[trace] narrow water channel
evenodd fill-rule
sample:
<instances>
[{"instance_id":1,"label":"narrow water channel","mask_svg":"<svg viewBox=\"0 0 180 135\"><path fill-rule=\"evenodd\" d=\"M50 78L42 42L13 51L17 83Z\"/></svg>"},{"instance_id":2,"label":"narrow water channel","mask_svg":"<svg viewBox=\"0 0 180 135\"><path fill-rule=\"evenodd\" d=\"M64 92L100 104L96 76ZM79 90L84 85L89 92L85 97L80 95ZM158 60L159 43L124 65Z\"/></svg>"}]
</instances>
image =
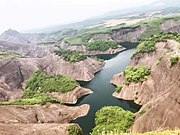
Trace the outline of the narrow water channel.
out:
<instances>
[{"instance_id":1,"label":"narrow water channel","mask_svg":"<svg viewBox=\"0 0 180 135\"><path fill-rule=\"evenodd\" d=\"M129 110L133 112L137 112L140 108L140 106L131 101L126 101L117 99L113 97L112 96L113 91L114 93L115 88L110 82L113 76L114 75L120 72L124 71L124 70L128 65L130 61L130 58L135 50L136 49L129 49L116 55L112 56L112 58L109 57L104 59L109 59L105 61L106 63L105 67L101 71L96 74L94 79L90 82L86 83L84 82L80 82L81 86L88 88L90 88L94 93L85 97L81 98L77 104L75 105L78 106L84 104L89 104L90 106L90 110L87 116L80 118L78 118L75 122L79 124L82 128L84 133L84 135L89 135L90 131L91 132L95 125L94 121L95 119L95 113L100 109L105 106L117 106L121 107L126 110Z\"/></svg>"}]
</instances>

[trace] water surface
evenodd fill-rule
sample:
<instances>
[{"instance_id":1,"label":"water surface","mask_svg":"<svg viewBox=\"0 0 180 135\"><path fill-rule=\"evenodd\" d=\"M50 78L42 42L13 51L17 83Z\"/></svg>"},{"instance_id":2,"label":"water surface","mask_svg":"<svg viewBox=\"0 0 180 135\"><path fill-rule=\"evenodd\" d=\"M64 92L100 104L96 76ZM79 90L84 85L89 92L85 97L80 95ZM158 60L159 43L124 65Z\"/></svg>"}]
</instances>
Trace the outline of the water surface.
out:
<instances>
[{"instance_id":1,"label":"water surface","mask_svg":"<svg viewBox=\"0 0 180 135\"><path fill-rule=\"evenodd\" d=\"M96 74L94 79L90 82L80 82L81 86L88 88L90 88L94 93L85 97L81 98L76 105L77 106L84 104L89 104L90 106L90 110L87 116L79 118L74 122L78 123L81 126L85 135L89 135L89 134L94 127L95 125L94 121L95 119L95 113L100 109L105 106L117 106L121 107L126 110L129 110L133 112L137 112L140 108L140 106L131 101L126 101L117 99L113 97L112 98L112 93L113 93L115 89L114 85L110 84L110 82L113 76L114 75L120 72L124 71L124 70L128 65L130 61L130 58L135 50L136 49L129 49L116 55L114 55L110 57L105 56L104 55L105 59L110 59L105 61L106 63L105 67L99 72Z\"/></svg>"}]
</instances>

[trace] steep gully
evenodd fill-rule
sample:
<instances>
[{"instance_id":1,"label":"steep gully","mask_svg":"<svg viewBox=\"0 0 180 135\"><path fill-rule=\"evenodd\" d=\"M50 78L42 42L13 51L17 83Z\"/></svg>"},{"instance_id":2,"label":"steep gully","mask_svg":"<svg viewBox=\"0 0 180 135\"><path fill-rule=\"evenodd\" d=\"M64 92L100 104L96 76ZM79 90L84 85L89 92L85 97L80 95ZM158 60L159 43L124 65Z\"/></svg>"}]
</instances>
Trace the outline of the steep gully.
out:
<instances>
[{"instance_id":1,"label":"steep gully","mask_svg":"<svg viewBox=\"0 0 180 135\"><path fill-rule=\"evenodd\" d=\"M117 106L121 107L126 110L129 110L133 112L137 112L140 108L140 106L131 101L120 100L113 97L112 96L113 91L114 93L115 88L110 82L113 76L114 75L118 73L123 71L128 65L130 61L130 58L134 51L135 51L135 46L138 44L131 44L125 43L126 48L128 48L127 50L118 54L114 55L102 55L98 56L106 60L106 64L104 68L99 72L96 74L94 79L90 82L80 82L81 86L88 88L93 90L93 94L89 95L85 97L81 98L75 106L78 106L84 104L89 104L90 106L90 110L88 114L84 117L79 118L73 122L80 124L79 125L83 128L84 135L89 135L95 125L95 113L100 109L105 106Z\"/></svg>"}]
</instances>

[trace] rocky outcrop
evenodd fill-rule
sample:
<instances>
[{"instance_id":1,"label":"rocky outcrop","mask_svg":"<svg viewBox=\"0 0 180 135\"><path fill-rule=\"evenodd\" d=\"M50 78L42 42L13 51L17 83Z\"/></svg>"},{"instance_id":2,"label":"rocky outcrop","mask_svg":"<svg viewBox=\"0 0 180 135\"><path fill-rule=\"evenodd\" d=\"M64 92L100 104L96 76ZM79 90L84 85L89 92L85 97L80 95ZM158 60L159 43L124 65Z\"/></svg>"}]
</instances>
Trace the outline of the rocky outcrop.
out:
<instances>
[{"instance_id":1,"label":"rocky outcrop","mask_svg":"<svg viewBox=\"0 0 180 135\"><path fill-rule=\"evenodd\" d=\"M4 124L0 123L0 134L3 135L68 135L67 129L70 124L63 124L53 123L33 124Z\"/></svg>"},{"instance_id":2,"label":"rocky outcrop","mask_svg":"<svg viewBox=\"0 0 180 135\"><path fill-rule=\"evenodd\" d=\"M31 134L40 135L38 134L47 135L45 134L52 135L57 135L61 134L62 135L68 135L67 128L70 124L67 123L71 122L79 117L86 116L89 110L89 105L84 105L77 107L69 107L62 105L52 104L48 104L43 106L38 105L30 106L1 106L0 109L0 134L7 135L14 134L23 135L27 134Z\"/></svg>"},{"instance_id":3,"label":"rocky outcrop","mask_svg":"<svg viewBox=\"0 0 180 135\"><path fill-rule=\"evenodd\" d=\"M25 88L27 80L31 77L33 73L40 69L47 73L49 75L64 75L69 76L77 80L85 81L89 81L93 78L95 73L102 69L105 63L99 62L91 58L87 58L86 60L74 63L72 63L65 61L61 58L55 55L49 55L51 56L40 58L15 58L11 57L9 58L1 58L0 61L0 100L3 101L11 100L16 99L22 96L23 89ZM92 93L91 91L87 89L80 88L75 90L71 93L68 93L66 96L62 94L61 96L65 98L62 98L64 102L70 103L74 103L78 100L76 99L82 96Z\"/></svg>"},{"instance_id":4,"label":"rocky outcrop","mask_svg":"<svg viewBox=\"0 0 180 135\"><path fill-rule=\"evenodd\" d=\"M47 74L52 75L57 75L59 74L69 76L76 80L81 81L89 81L93 79L94 78L94 74L102 69L105 63L103 62L96 61L95 59L89 58L85 59L85 60L74 63L71 63L66 61L58 56L54 55L52 55L47 57L39 59L38 60L39 65Z\"/></svg>"},{"instance_id":5,"label":"rocky outcrop","mask_svg":"<svg viewBox=\"0 0 180 135\"><path fill-rule=\"evenodd\" d=\"M168 42L162 43L157 43L156 45L157 49L156 52L141 54L138 55L133 58L130 64L132 66L147 66L151 67L151 74L146 81L141 84L131 84L128 86L124 85L124 86L120 93L114 93L113 96L122 99L129 100L133 100L142 106L141 110L137 114L135 122L132 128L132 132L144 132L160 130L169 129L173 129L180 128L180 116L179 118L180 112L180 75L179 71L180 67L180 63L178 63L174 66L170 68L170 58L171 56L180 54L179 48L180 44L171 40L166 41ZM122 85L126 80L122 72L113 77L112 83L118 86Z\"/></svg>"},{"instance_id":6,"label":"rocky outcrop","mask_svg":"<svg viewBox=\"0 0 180 135\"><path fill-rule=\"evenodd\" d=\"M176 33L180 33L180 20L177 21L173 20L169 20L165 22L164 22L161 26L162 29L167 32Z\"/></svg>"},{"instance_id":7,"label":"rocky outcrop","mask_svg":"<svg viewBox=\"0 0 180 135\"><path fill-rule=\"evenodd\" d=\"M93 93L90 89L80 87L76 87L78 88L74 88L76 89L72 91L67 93L63 93L53 92L48 94L49 96L57 99L61 101L63 101L63 103L70 104L76 104L77 100L83 96Z\"/></svg>"},{"instance_id":8,"label":"rocky outcrop","mask_svg":"<svg viewBox=\"0 0 180 135\"><path fill-rule=\"evenodd\" d=\"M127 28L123 29L115 30L112 35L112 39L118 42L139 42L139 38L141 35L142 34L146 31L146 26L142 25L137 27L136 27L132 29L133 28Z\"/></svg>"}]
</instances>

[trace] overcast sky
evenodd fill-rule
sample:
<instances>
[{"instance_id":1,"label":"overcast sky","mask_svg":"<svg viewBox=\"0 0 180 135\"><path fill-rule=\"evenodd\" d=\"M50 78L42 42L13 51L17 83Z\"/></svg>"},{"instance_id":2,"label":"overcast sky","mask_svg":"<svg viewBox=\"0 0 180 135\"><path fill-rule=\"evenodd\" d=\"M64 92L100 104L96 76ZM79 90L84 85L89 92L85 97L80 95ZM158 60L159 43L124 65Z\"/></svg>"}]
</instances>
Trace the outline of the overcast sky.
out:
<instances>
[{"instance_id":1,"label":"overcast sky","mask_svg":"<svg viewBox=\"0 0 180 135\"><path fill-rule=\"evenodd\" d=\"M101 15L107 12L115 10L128 8L131 7L135 7L149 4L158 0L0 0L0 33L10 28L15 29L19 31L41 28L49 26L63 24L80 21L91 17Z\"/></svg>"}]
</instances>

